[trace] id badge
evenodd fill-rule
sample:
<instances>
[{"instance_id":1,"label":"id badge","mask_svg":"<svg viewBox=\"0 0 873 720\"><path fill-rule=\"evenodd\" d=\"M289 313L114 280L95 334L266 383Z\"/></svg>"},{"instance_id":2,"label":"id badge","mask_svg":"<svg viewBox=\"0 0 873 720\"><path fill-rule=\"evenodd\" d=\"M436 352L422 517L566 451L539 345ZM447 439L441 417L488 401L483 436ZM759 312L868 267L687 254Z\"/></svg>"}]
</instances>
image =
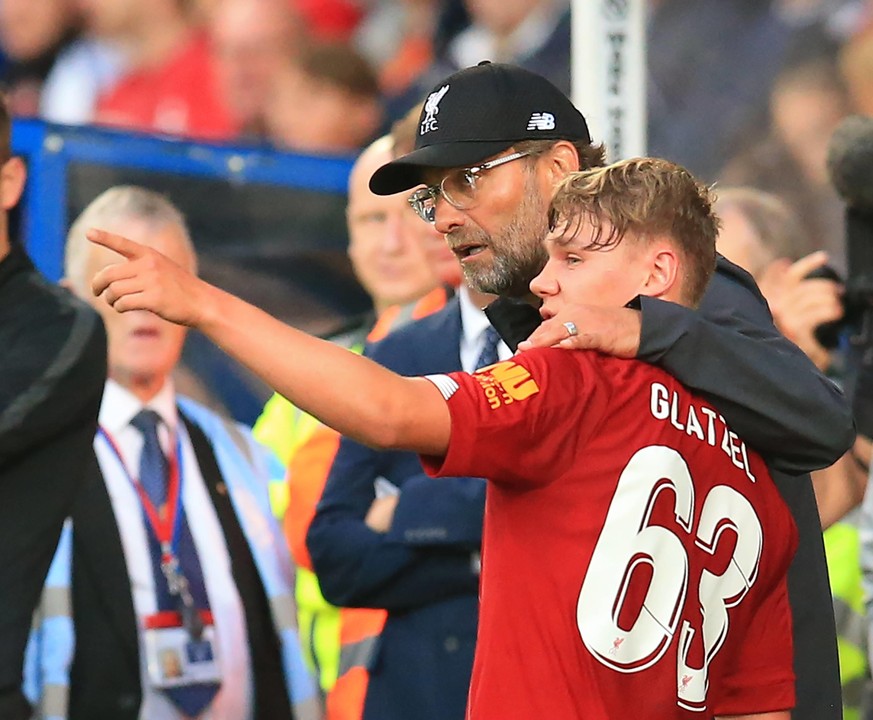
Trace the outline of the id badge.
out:
<instances>
[{"instance_id":1,"label":"id badge","mask_svg":"<svg viewBox=\"0 0 873 720\"><path fill-rule=\"evenodd\" d=\"M214 641L214 626L209 617L210 622L204 622L203 632L199 640L194 640L182 624L178 613L159 613L146 618L144 634L144 642L149 680L154 688L161 689L182 687L195 684L221 682L221 675L217 647ZM169 620L167 616L175 616Z\"/></svg>"}]
</instances>

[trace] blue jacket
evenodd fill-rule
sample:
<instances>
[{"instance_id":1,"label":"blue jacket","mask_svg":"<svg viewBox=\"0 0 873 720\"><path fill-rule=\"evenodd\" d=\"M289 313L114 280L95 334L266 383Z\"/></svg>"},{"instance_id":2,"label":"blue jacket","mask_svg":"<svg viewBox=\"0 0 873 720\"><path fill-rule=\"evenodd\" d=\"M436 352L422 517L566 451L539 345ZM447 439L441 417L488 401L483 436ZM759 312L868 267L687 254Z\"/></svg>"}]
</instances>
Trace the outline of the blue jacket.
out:
<instances>
[{"instance_id":1,"label":"blue jacket","mask_svg":"<svg viewBox=\"0 0 873 720\"><path fill-rule=\"evenodd\" d=\"M389 615L370 665L370 678L364 712L364 720L456 720L464 716L478 622L478 552L481 542L485 481L473 478L433 479L426 477L415 453L373 450L344 437L307 536L307 543L325 598L340 606L383 608ZM364 352L372 359L404 376L460 371L459 349L461 334L460 312L457 297L437 313L394 332ZM376 495L373 482L382 477L401 491L390 532L378 534L365 525L364 518Z\"/></svg>"}]
</instances>

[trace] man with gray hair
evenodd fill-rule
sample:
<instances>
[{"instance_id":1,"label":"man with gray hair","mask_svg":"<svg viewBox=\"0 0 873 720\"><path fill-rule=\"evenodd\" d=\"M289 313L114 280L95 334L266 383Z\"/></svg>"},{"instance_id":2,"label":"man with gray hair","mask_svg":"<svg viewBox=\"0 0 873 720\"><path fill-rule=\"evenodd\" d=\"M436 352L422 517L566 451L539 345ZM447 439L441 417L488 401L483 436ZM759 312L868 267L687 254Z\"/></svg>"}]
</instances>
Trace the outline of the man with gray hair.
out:
<instances>
[{"instance_id":1,"label":"man with gray hair","mask_svg":"<svg viewBox=\"0 0 873 720\"><path fill-rule=\"evenodd\" d=\"M159 720L206 717L211 720L315 718L319 716L315 683L302 662L295 622L291 561L269 508L268 479L284 472L279 462L253 441L247 429L224 420L211 411L176 393L171 375L181 354L186 331L146 311L121 316L88 291L89 279L98 270L119 261L119 255L87 243L84 230L96 224L111 227L161 251L187 270L196 273L196 255L181 213L163 196L140 187L111 187L91 203L70 228L66 257L67 282L76 293L90 301L107 325L109 371L94 444L97 461L72 512L72 542L62 543L48 579L55 596L67 589L71 602L71 614L37 629L28 662L26 688L36 702L48 697L47 682L56 696L69 687L68 718L121 718ZM60 647L62 651L39 656L39 649Z\"/></svg>"}]
</instances>

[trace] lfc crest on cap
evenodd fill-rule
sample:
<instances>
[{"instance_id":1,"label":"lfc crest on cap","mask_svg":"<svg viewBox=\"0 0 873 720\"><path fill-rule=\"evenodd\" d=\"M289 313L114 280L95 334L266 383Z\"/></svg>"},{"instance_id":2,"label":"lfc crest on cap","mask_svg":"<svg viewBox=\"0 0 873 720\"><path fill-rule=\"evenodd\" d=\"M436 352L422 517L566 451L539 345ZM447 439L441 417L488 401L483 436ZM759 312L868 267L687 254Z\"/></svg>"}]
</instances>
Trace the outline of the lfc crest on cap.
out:
<instances>
[{"instance_id":1,"label":"lfc crest on cap","mask_svg":"<svg viewBox=\"0 0 873 720\"><path fill-rule=\"evenodd\" d=\"M438 90L430 94L425 102L424 109L425 114L421 122L420 129L420 135L423 135L438 128L436 118L439 111L439 104L448 91L450 86L445 84Z\"/></svg>"}]
</instances>

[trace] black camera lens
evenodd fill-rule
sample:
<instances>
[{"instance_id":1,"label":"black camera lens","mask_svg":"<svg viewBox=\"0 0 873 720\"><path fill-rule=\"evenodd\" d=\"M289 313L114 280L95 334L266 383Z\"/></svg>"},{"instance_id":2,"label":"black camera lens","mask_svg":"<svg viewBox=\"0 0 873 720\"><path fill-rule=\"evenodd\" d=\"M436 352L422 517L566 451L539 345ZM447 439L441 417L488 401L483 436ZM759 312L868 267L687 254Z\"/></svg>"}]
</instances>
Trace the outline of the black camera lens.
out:
<instances>
[{"instance_id":1,"label":"black camera lens","mask_svg":"<svg viewBox=\"0 0 873 720\"><path fill-rule=\"evenodd\" d=\"M816 339L825 349L832 350L839 346L841 336L857 331L860 326L861 308L855 307L841 298L843 309L843 317L835 321L821 324L814 330ZM836 270L828 265L823 265L807 274L805 279L825 279L844 284L844 280Z\"/></svg>"}]
</instances>

